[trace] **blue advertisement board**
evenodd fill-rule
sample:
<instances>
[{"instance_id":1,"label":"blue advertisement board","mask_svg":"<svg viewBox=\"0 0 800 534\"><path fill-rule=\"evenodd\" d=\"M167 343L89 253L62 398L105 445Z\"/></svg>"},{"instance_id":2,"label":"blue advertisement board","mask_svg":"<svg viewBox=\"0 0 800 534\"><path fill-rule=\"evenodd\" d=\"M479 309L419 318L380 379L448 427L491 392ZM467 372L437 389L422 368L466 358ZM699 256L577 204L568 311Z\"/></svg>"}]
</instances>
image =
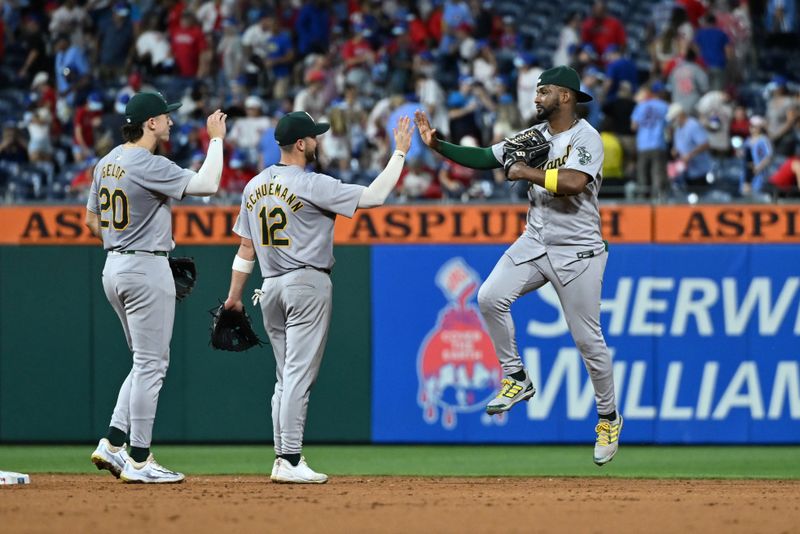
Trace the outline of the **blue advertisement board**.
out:
<instances>
[{"instance_id":1,"label":"blue advertisement board","mask_svg":"<svg viewBox=\"0 0 800 534\"><path fill-rule=\"evenodd\" d=\"M789 245L612 245L603 283L601 317L605 339L613 355L618 409L626 417L622 440L631 443L800 443L800 246ZM593 387L571 337L556 296L549 284L519 299L512 308L519 350L537 389L536 397L501 416L487 416L483 408L498 390L502 373L476 301L477 291L507 247L490 245L449 246L391 245L372 247L373 378L372 435L374 443L544 443L593 441L596 416Z\"/></svg>"}]
</instances>

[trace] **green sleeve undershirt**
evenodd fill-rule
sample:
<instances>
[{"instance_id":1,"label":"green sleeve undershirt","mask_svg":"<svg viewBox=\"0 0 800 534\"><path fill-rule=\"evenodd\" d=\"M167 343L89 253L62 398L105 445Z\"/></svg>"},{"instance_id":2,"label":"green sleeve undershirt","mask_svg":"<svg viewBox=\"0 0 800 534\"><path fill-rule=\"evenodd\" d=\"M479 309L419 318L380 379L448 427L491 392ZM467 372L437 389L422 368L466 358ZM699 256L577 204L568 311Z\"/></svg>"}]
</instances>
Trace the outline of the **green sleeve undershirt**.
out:
<instances>
[{"instance_id":1,"label":"green sleeve undershirt","mask_svg":"<svg viewBox=\"0 0 800 534\"><path fill-rule=\"evenodd\" d=\"M501 168L502 164L498 162L493 153L491 147L467 147L446 142L439 139L439 152L444 156L452 160L461 165L476 169L490 169Z\"/></svg>"}]
</instances>

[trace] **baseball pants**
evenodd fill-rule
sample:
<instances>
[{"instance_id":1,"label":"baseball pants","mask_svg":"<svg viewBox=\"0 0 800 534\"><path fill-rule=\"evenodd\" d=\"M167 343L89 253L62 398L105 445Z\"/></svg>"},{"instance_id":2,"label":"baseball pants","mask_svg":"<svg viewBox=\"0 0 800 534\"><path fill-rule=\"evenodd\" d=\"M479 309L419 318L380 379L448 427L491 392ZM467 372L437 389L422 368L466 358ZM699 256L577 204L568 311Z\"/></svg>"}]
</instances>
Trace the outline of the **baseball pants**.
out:
<instances>
[{"instance_id":1,"label":"baseball pants","mask_svg":"<svg viewBox=\"0 0 800 534\"><path fill-rule=\"evenodd\" d=\"M175 289L174 280L166 257L143 254L129 255L108 254L102 276L105 294L121 321L129 348L133 356L132 370L122 384L111 420L111 426L129 433L130 444L135 447L148 448L152 440L152 431L157 408L159 394L169 365L170 347L175 311Z\"/></svg>"},{"instance_id":2,"label":"baseball pants","mask_svg":"<svg viewBox=\"0 0 800 534\"><path fill-rule=\"evenodd\" d=\"M263 294L261 302L265 328L272 346L276 362L276 383L271 402L275 450L277 455L301 453L310 392L319 372L329 329L332 306L332 286L329 274L309 268L301 268L277 277L265 278L262 288Z\"/></svg>"},{"instance_id":3,"label":"baseball pants","mask_svg":"<svg viewBox=\"0 0 800 534\"><path fill-rule=\"evenodd\" d=\"M566 285L561 284L546 254L530 261L517 265L504 253L478 292L478 302L493 342L496 353L506 376L525 368L519 355L515 335L515 329L510 310L511 306L519 297L537 289L550 281L558 296L569 328L593 384L598 413L607 414L616 410L615 395L611 356L602 334L600 322L600 308L602 279L608 256L604 253L588 259L589 265L585 271Z\"/></svg>"}]
</instances>

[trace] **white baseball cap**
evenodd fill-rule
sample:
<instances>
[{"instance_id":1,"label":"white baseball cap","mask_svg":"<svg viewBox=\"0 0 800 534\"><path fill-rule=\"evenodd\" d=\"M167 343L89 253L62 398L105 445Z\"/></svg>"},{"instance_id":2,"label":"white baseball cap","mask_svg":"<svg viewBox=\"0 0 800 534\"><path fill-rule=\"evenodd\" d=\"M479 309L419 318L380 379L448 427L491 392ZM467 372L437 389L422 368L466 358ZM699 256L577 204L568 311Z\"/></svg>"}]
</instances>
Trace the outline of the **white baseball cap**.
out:
<instances>
[{"instance_id":1,"label":"white baseball cap","mask_svg":"<svg viewBox=\"0 0 800 534\"><path fill-rule=\"evenodd\" d=\"M263 109L263 104L262 99L255 95L249 95L245 100L245 108L254 108Z\"/></svg>"},{"instance_id":2,"label":"white baseball cap","mask_svg":"<svg viewBox=\"0 0 800 534\"><path fill-rule=\"evenodd\" d=\"M679 115L685 111L683 107L680 103L672 103L669 107L667 113L666 118L669 123L676 119Z\"/></svg>"}]
</instances>

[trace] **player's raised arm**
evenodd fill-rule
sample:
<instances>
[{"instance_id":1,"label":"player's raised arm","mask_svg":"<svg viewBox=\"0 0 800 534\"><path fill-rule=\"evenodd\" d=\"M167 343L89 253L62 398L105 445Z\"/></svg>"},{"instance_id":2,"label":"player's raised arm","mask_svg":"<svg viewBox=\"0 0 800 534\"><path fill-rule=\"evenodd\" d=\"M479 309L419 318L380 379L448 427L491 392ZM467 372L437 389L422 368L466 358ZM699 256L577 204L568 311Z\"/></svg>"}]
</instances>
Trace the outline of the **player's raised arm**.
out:
<instances>
[{"instance_id":1,"label":"player's raised arm","mask_svg":"<svg viewBox=\"0 0 800 534\"><path fill-rule=\"evenodd\" d=\"M363 192L358 204L358 208L370 208L382 205L396 185L405 161L405 155L410 148L413 129L409 117L405 116L399 120L397 127L393 131L396 149L390 159L385 168Z\"/></svg>"},{"instance_id":2,"label":"player's raised arm","mask_svg":"<svg viewBox=\"0 0 800 534\"><path fill-rule=\"evenodd\" d=\"M493 169L502 167L502 162L498 161L490 147L466 147L441 140L436 135L436 129L432 128L424 112L420 110L415 112L415 122L420 133L421 138L426 145L433 150L454 161L464 166L476 169Z\"/></svg>"},{"instance_id":3,"label":"player's raised arm","mask_svg":"<svg viewBox=\"0 0 800 534\"><path fill-rule=\"evenodd\" d=\"M223 162L223 140L226 133L226 122L227 115L220 110L216 110L207 118L207 132L210 138L207 156L203 164L195 176L191 178L186 187L185 194L195 196L207 196L214 195L218 190L222 174Z\"/></svg>"}]
</instances>

